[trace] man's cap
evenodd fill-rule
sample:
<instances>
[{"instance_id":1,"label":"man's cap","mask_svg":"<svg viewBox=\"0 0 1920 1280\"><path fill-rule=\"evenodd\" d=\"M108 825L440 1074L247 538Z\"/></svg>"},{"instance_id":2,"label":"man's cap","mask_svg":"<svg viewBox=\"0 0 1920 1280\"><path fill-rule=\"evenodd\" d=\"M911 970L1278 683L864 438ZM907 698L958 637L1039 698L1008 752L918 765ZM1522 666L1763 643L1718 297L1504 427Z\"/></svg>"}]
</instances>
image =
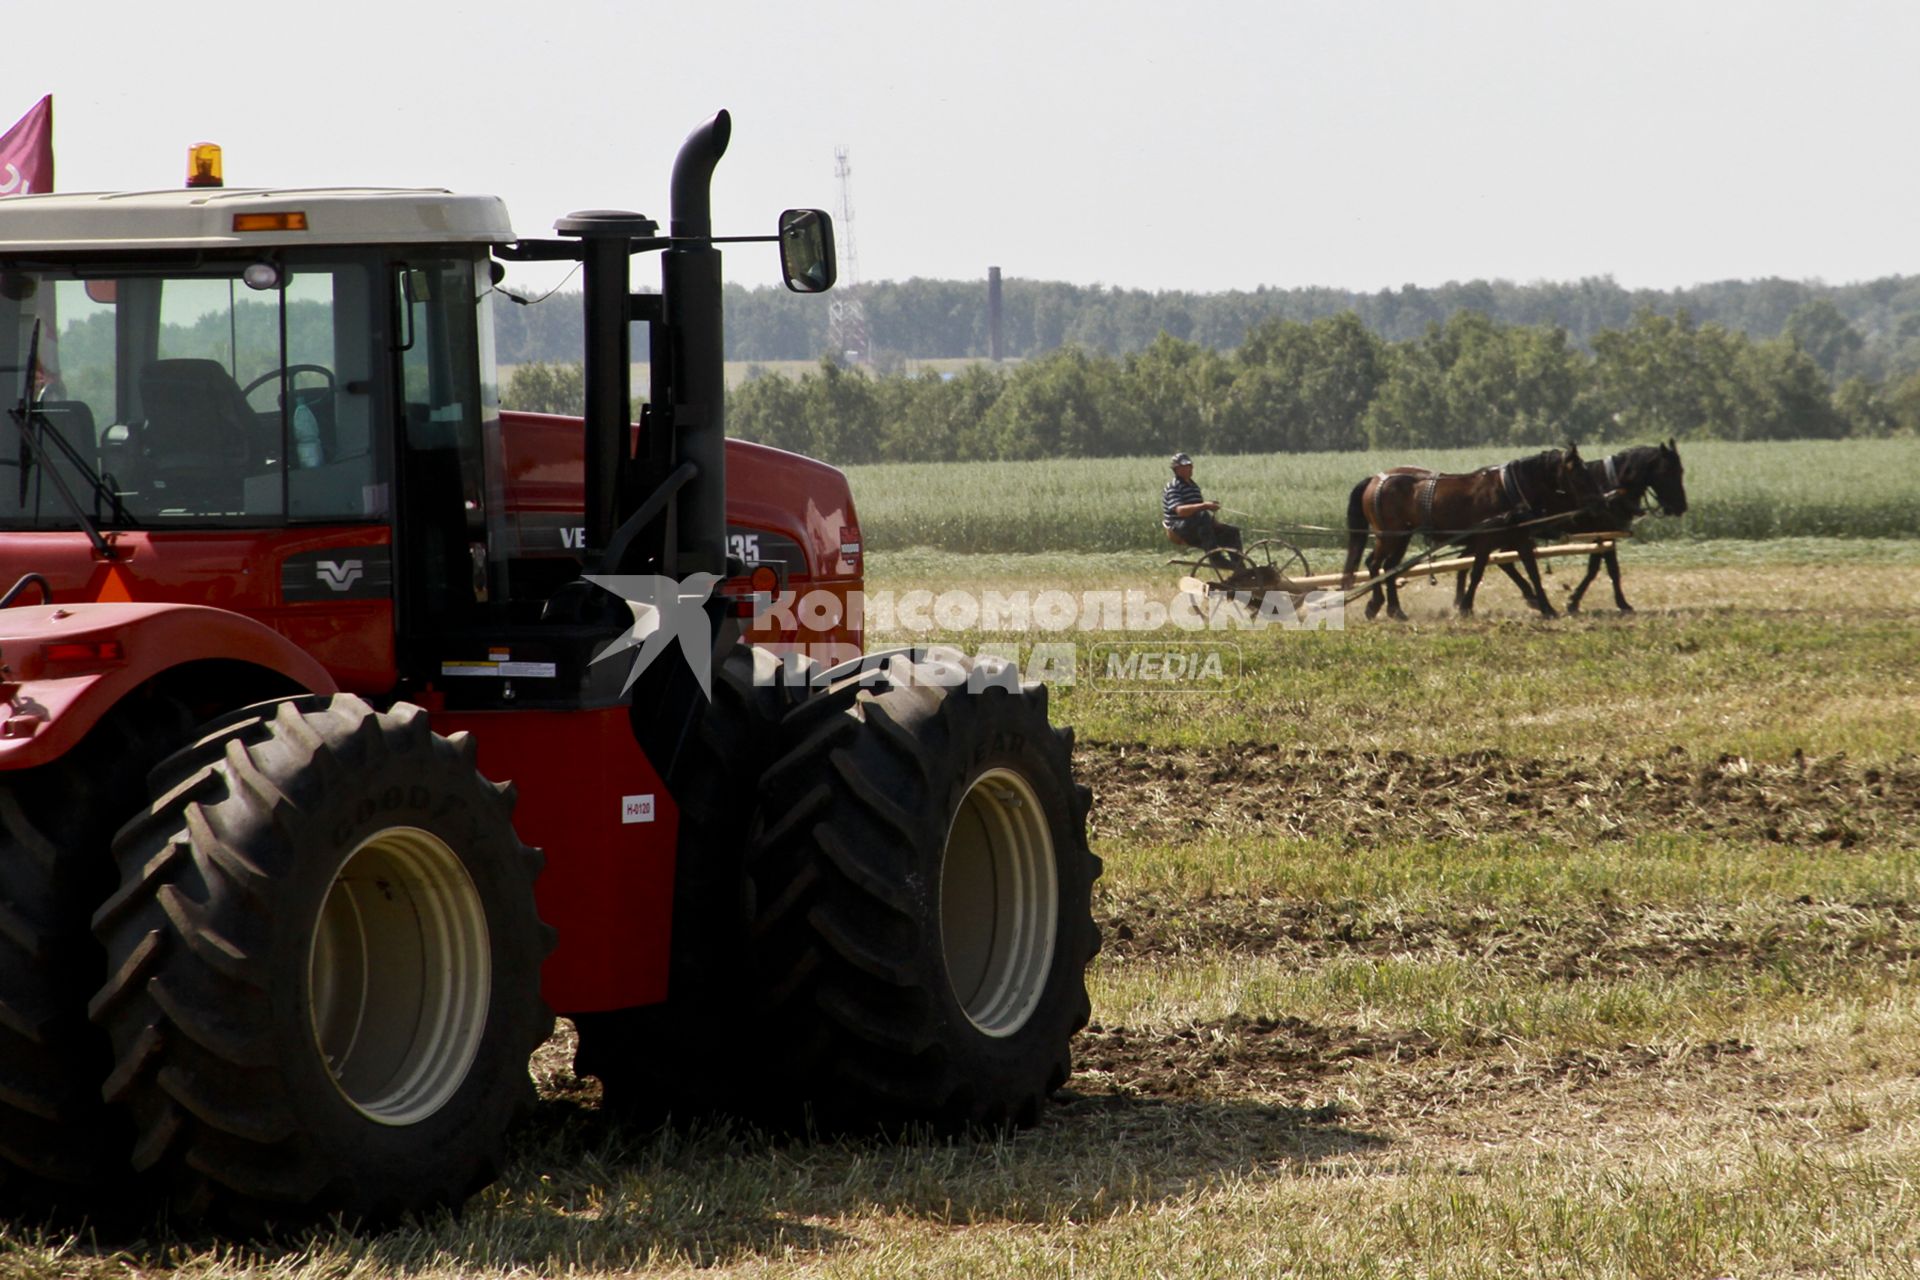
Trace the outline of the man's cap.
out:
<instances>
[{"instance_id":1,"label":"man's cap","mask_svg":"<svg viewBox=\"0 0 1920 1280\"><path fill-rule=\"evenodd\" d=\"M1172 457L1170 461L1170 466L1174 467L1187 466L1192 465L1192 458L1185 452L1177 452Z\"/></svg>"}]
</instances>

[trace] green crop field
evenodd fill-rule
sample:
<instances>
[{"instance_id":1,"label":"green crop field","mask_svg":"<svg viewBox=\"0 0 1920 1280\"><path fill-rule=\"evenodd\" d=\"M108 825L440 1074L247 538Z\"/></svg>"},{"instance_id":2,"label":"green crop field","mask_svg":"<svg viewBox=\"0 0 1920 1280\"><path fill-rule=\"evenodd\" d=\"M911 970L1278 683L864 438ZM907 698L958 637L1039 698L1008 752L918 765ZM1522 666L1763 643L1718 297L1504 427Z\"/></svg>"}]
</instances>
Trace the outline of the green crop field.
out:
<instances>
[{"instance_id":1,"label":"green crop field","mask_svg":"<svg viewBox=\"0 0 1920 1280\"><path fill-rule=\"evenodd\" d=\"M1076 1042L1076 1073L1035 1130L956 1142L775 1138L721 1126L657 1132L622 1128L570 1069L567 1025L535 1061L540 1094L502 1181L453 1214L373 1234L337 1228L272 1243L210 1244L153 1230L129 1239L20 1223L0 1230L0 1276L400 1277L548 1275L1102 1277L1917 1276L1920 1268L1920 678L1920 539L1809 538L1629 546L1626 584L1641 612L1534 621L1503 582L1486 589L1483 617L1449 618L1444 589L1410 588L1411 623L1223 632L1240 656L1232 684L1208 696L1063 683L1053 694L1055 717L1078 727L1077 768L1096 790L1091 834L1106 869L1094 901L1106 944L1091 973L1095 1022ZM973 555L877 547L869 568L875 591L1172 589L1171 574L1143 551ZM945 639L971 649L1024 637L967 631L918 634L897 624L874 643ZM1076 647L1130 637L1073 633Z\"/></svg>"},{"instance_id":2,"label":"green crop field","mask_svg":"<svg viewBox=\"0 0 1920 1280\"><path fill-rule=\"evenodd\" d=\"M958 551L1130 550L1159 546L1159 493L1168 476L1164 459L1157 458L863 466L849 469L869 546L884 548L926 546ZM1920 537L1920 439L1828 442L1701 443L1682 446L1690 510L1684 520L1644 520L1636 533L1642 540L1799 537ZM1292 523L1344 527L1348 495L1354 483L1386 467L1405 463L1463 472L1527 452L1487 447L1461 450L1200 457L1195 476L1207 495L1235 513L1226 517L1254 529Z\"/></svg>"}]
</instances>

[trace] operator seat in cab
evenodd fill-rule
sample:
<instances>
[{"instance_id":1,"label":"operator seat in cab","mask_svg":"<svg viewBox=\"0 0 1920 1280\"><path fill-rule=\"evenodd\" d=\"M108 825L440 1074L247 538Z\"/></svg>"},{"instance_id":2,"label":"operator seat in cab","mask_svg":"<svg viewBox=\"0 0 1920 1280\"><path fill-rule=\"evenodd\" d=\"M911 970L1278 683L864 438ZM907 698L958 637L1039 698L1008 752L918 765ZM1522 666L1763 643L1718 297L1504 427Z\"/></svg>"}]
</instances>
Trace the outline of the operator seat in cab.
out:
<instances>
[{"instance_id":1,"label":"operator seat in cab","mask_svg":"<svg viewBox=\"0 0 1920 1280\"><path fill-rule=\"evenodd\" d=\"M220 363L206 358L161 359L147 366L140 375L141 404L146 416L139 443L142 487L155 490L147 504L155 508L190 506L205 510L236 511L242 508L242 478L263 463L257 456L257 422L237 384Z\"/></svg>"}]
</instances>

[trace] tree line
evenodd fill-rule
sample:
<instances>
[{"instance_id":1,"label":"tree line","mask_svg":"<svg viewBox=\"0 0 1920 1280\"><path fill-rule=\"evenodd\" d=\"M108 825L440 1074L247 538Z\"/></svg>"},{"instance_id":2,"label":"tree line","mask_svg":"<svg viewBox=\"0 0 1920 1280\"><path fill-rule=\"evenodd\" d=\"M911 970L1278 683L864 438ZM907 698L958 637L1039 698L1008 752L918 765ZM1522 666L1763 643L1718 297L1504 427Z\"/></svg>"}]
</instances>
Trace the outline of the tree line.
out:
<instances>
[{"instance_id":1,"label":"tree line","mask_svg":"<svg viewBox=\"0 0 1920 1280\"><path fill-rule=\"evenodd\" d=\"M1267 320L1254 325L1230 353L1163 333L1143 350L1114 357L1075 344L1012 366L976 363L957 373L871 373L825 360L800 377L753 375L729 396L728 433L844 465L869 462L1129 456L1183 449L1222 453L1496 445L1526 447L1564 442L1867 437L1920 432L1920 371L1886 382L1833 375L1801 335L1758 340L1719 324L1643 310L1618 329L1598 331L1584 348L1562 327L1501 324L1477 311L1459 311L1409 341L1387 341L1351 312L1311 321ZM527 403L517 377L505 397L509 406L579 412L573 405ZM555 384L549 368L522 369L531 389Z\"/></svg>"},{"instance_id":2,"label":"tree line","mask_svg":"<svg viewBox=\"0 0 1920 1280\"><path fill-rule=\"evenodd\" d=\"M1624 329L1642 312L1678 317L1763 339L1783 336L1799 321L1803 343L1832 375L1882 381L1920 369L1920 275L1837 286L1777 279L1720 282L1667 291L1628 289L1605 277L1566 282L1469 281L1367 293L1326 288L1260 289L1209 294L1140 291L1015 279L1003 283L1001 354L1030 360L1069 345L1112 357L1146 351L1161 334L1219 351L1235 349L1252 328L1274 319L1306 323L1349 313L1387 342L1410 342L1462 311L1478 311L1499 325L1558 328L1585 350L1601 332ZM832 296L859 298L865 311L876 366L885 371L910 359L988 358L986 288L982 281L913 280L867 284ZM727 358L738 362L811 360L829 352L827 302L775 286L753 289L730 285L726 292ZM580 294L564 291L535 306L495 305L500 359L509 364L578 360L582 333ZM1804 340L1819 336L1821 349Z\"/></svg>"}]
</instances>

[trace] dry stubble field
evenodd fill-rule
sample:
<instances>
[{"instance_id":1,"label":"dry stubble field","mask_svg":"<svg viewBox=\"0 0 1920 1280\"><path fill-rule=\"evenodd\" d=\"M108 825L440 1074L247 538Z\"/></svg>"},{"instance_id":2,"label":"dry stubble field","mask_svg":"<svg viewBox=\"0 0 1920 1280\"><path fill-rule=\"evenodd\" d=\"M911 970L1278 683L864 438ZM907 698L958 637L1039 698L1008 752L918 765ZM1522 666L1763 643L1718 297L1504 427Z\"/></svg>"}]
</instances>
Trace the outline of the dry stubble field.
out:
<instances>
[{"instance_id":1,"label":"dry stubble field","mask_svg":"<svg viewBox=\"0 0 1920 1280\"><path fill-rule=\"evenodd\" d=\"M1092 974L1095 1012L1067 1090L1036 1131L955 1144L778 1141L729 1130L623 1132L569 1070L564 1031L536 1062L543 1097L507 1178L462 1214L374 1236L341 1232L263 1249L155 1239L104 1244L15 1228L0 1236L0 1272L10 1275L448 1276L576 1273L873 1276L1727 1276L1920 1274L1920 678L1920 548L1911 543L1780 542L1630 548L1627 586L1641 613L1534 622L1502 580L1483 587L1484 617L1464 623L1443 616L1443 588L1412 588L1413 625L1236 634L1241 679L1218 697L1061 689L1055 712L1080 727L1079 764L1096 789L1097 912L1108 942ZM875 558L873 585L1167 589L1170 576L1148 555L977 557L908 551ZM966 647L1009 637L953 634Z\"/></svg>"}]
</instances>

